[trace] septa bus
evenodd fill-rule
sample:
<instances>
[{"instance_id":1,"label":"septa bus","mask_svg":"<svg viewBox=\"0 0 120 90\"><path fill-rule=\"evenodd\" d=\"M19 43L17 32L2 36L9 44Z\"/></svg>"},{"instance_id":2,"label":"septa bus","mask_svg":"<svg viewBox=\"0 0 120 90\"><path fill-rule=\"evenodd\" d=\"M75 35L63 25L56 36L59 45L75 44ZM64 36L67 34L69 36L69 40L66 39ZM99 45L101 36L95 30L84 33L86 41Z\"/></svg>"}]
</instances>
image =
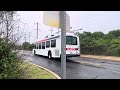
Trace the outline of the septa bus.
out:
<instances>
[{"instance_id":1,"label":"septa bus","mask_svg":"<svg viewBox=\"0 0 120 90\"><path fill-rule=\"evenodd\" d=\"M34 55L38 55L47 56L49 58L60 58L61 56L61 35L57 33L49 36L48 36L42 40L38 40L38 41L34 43L34 46L33 51ZM66 56L69 57L80 56L80 44L79 37L77 36L73 33L67 32L66 35Z\"/></svg>"}]
</instances>

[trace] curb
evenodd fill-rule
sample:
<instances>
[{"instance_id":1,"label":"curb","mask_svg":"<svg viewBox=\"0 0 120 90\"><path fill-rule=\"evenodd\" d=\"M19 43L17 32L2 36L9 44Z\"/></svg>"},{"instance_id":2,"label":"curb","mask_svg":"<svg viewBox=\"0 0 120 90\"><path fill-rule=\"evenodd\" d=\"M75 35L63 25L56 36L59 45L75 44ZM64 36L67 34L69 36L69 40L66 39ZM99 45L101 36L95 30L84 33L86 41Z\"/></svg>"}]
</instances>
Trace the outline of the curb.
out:
<instances>
[{"instance_id":1,"label":"curb","mask_svg":"<svg viewBox=\"0 0 120 90\"><path fill-rule=\"evenodd\" d=\"M57 80L58 79L61 79L61 77L52 71L44 67L37 65L25 60L25 62L27 62L36 66L41 68L42 69L43 69L48 72L55 76Z\"/></svg>"},{"instance_id":2,"label":"curb","mask_svg":"<svg viewBox=\"0 0 120 90\"><path fill-rule=\"evenodd\" d=\"M70 61L81 64L89 66L91 66L99 68L104 68L99 64L87 62L84 62L71 60Z\"/></svg>"}]
</instances>

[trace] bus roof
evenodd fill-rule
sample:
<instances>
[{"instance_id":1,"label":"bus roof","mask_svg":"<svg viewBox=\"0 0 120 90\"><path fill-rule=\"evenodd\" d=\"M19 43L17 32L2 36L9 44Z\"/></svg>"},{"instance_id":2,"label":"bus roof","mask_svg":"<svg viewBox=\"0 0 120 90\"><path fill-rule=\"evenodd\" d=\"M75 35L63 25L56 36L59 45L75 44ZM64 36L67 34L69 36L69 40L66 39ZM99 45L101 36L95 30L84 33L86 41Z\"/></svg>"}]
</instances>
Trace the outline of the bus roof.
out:
<instances>
[{"instance_id":1,"label":"bus roof","mask_svg":"<svg viewBox=\"0 0 120 90\"><path fill-rule=\"evenodd\" d=\"M60 37L60 35L56 36L54 36L50 38L46 38L42 40L38 40L36 43L44 42L45 41L53 39Z\"/></svg>"},{"instance_id":2,"label":"bus roof","mask_svg":"<svg viewBox=\"0 0 120 90\"><path fill-rule=\"evenodd\" d=\"M56 33L49 36L46 36L45 38L41 40L36 40L38 41L34 43L38 43L43 42L45 41L57 38L61 36L59 33ZM66 35L72 36L76 36L74 33L66 32ZM61 32L60 31L60 33L61 33Z\"/></svg>"}]
</instances>

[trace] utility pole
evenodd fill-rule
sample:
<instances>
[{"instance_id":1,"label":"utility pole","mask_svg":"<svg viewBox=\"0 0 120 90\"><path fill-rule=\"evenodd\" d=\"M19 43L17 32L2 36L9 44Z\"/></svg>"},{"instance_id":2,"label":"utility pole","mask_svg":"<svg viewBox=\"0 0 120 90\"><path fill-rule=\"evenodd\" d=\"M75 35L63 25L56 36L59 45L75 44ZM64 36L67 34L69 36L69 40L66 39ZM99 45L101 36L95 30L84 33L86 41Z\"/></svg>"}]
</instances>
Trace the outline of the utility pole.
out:
<instances>
[{"instance_id":1,"label":"utility pole","mask_svg":"<svg viewBox=\"0 0 120 90\"><path fill-rule=\"evenodd\" d=\"M17 41L18 43L16 44L19 44L19 27L18 25L17 36Z\"/></svg>"},{"instance_id":2,"label":"utility pole","mask_svg":"<svg viewBox=\"0 0 120 90\"><path fill-rule=\"evenodd\" d=\"M38 26L38 22L34 24L37 24L37 28L36 31L37 29L36 34L36 39L38 39L38 29L39 31Z\"/></svg>"},{"instance_id":3,"label":"utility pole","mask_svg":"<svg viewBox=\"0 0 120 90\"><path fill-rule=\"evenodd\" d=\"M50 29L51 32L51 36L52 35L53 27L51 27L51 31Z\"/></svg>"},{"instance_id":4,"label":"utility pole","mask_svg":"<svg viewBox=\"0 0 120 90\"><path fill-rule=\"evenodd\" d=\"M29 33L29 44L30 42L30 31Z\"/></svg>"},{"instance_id":5,"label":"utility pole","mask_svg":"<svg viewBox=\"0 0 120 90\"><path fill-rule=\"evenodd\" d=\"M26 33L24 37L26 43L26 37L27 39L26 35L27 35Z\"/></svg>"},{"instance_id":6,"label":"utility pole","mask_svg":"<svg viewBox=\"0 0 120 90\"><path fill-rule=\"evenodd\" d=\"M9 31L8 26L8 14L6 12L6 32L7 44L8 42L8 35Z\"/></svg>"},{"instance_id":7,"label":"utility pole","mask_svg":"<svg viewBox=\"0 0 120 90\"><path fill-rule=\"evenodd\" d=\"M58 29L58 35L59 33L59 27Z\"/></svg>"},{"instance_id":8,"label":"utility pole","mask_svg":"<svg viewBox=\"0 0 120 90\"><path fill-rule=\"evenodd\" d=\"M7 22L7 26L6 24L7 32L7 42L8 40L8 30L9 32L8 25L8 20Z\"/></svg>"}]
</instances>

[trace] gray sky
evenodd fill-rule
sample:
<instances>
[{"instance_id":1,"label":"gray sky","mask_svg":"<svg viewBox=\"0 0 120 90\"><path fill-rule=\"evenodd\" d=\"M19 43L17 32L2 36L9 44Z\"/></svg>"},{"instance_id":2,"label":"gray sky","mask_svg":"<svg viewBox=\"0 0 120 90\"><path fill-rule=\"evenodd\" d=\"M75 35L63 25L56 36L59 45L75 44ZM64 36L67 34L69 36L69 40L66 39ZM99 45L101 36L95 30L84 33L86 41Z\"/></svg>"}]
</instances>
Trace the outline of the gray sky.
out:
<instances>
[{"instance_id":1,"label":"gray sky","mask_svg":"<svg viewBox=\"0 0 120 90\"><path fill-rule=\"evenodd\" d=\"M120 11L67 11L67 12L70 17L70 25L72 28L74 30L82 28L83 30L79 32L87 31L92 32L98 31L102 31L103 33L107 33L112 30L115 29L120 29ZM44 25L43 22L43 11L18 11L19 16L21 21L22 22L26 23L25 28L25 29L27 32L31 32L31 42L34 42L36 39L36 30L35 30L37 26L34 23L38 22L40 24L39 27L40 31L39 29L39 39L41 39L45 37L46 35L50 34L50 31L51 27L49 26ZM21 31L22 29L23 27L24 29L24 24L22 23L20 23ZM53 33L57 31L57 28L53 28L54 30L54 32Z\"/></svg>"}]
</instances>

